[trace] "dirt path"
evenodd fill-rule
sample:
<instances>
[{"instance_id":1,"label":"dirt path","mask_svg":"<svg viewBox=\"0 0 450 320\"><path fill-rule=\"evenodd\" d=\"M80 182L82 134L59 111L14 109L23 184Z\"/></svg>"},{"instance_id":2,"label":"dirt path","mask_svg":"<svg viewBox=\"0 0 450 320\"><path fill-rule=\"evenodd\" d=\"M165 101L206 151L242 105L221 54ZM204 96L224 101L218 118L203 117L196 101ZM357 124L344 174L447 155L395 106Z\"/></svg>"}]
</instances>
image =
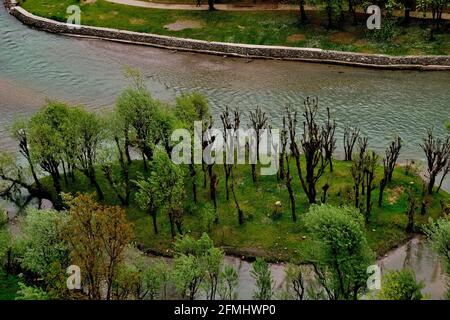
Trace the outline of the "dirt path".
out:
<instances>
[{"instance_id":1,"label":"dirt path","mask_svg":"<svg viewBox=\"0 0 450 320\"><path fill-rule=\"evenodd\" d=\"M299 5L279 4L241 4L243 5L235 4L215 4L214 6L217 10L226 11L299 11ZM207 3L198 7L194 4L174 4L150 2L139 0L105 0L108 2L139 7L156 9L179 10L193 10L197 11L208 10L208 6ZM422 17L422 13L418 12L410 12L411 17ZM443 13L442 18L446 20L450 20L450 13ZM315 10L315 7L309 6L304 6L307 11ZM404 12L398 11L393 13L397 16L402 16ZM431 18L431 13L427 13L427 18Z\"/></svg>"}]
</instances>

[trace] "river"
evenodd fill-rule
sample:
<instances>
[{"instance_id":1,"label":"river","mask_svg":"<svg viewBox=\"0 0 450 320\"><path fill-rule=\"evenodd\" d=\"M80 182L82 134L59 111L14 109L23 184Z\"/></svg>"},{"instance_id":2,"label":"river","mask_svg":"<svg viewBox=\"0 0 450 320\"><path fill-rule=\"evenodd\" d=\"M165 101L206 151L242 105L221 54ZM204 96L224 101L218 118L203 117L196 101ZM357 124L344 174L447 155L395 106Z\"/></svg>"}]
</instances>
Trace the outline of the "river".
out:
<instances>
[{"instance_id":1,"label":"river","mask_svg":"<svg viewBox=\"0 0 450 320\"><path fill-rule=\"evenodd\" d=\"M424 160L419 144L427 128L433 125L437 134L444 135L443 121L450 118L450 72L389 71L295 62L268 60L254 60L176 52L141 46L127 45L98 40L80 39L54 35L30 29L18 22L0 6L0 149L16 151L16 146L9 136L9 125L16 116L28 116L37 110L47 98L60 99L73 103L81 103L92 109L113 105L117 96L126 85L122 70L125 65L141 69L147 85L155 97L171 102L182 92L199 91L208 97L215 119L224 106L237 106L246 111L259 105L267 112L273 125L279 126L285 105L301 105L304 97L312 95L318 96L322 107L331 107L339 125L337 130L338 148L342 139L343 123L359 124L364 135L369 136L369 146L376 151L382 152L391 138L397 133L405 140L400 159ZM425 290L433 299L442 297L444 277L435 256L422 241L415 240L392 252L380 261L387 269L409 266L415 271L419 279L426 282ZM248 263L234 258L228 258L229 262L240 266L240 298L250 298L252 289ZM282 265L272 265L272 270L279 287L283 274ZM449 178L443 187L449 188Z\"/></svg>"}]
</instances>

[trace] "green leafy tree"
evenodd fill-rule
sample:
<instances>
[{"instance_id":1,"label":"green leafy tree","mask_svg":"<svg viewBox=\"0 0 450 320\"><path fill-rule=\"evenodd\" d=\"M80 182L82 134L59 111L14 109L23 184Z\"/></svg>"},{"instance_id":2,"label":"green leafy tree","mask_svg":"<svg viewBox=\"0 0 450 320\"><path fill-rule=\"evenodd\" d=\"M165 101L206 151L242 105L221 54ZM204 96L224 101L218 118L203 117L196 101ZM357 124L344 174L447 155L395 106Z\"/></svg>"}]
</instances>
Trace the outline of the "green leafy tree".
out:
<instances>
[{"instance_id":1,"label":"green leafy tree","mask_svg":"<svg viewBox=\"0 0 450 320\"><path fill-rule=\"evenodd\" d=\"M150 183L150 188L153 192L153 194L157 207L164 211L168 215L170 225L172 238L175 238L176 234L175 224L177 226L179 231L181 231L183 203L184 195L184 170L180 166L173 163L167 154L167 153L160 149L157 149L151 164Z\"/></svg>"},{"instance_id":2,"label":"green leafy tree","mask_svg":"<svg viewBox=\"0 0 450 320\"><path fill-rule=\"evenodd\" d=\"M5 211L0 209L0 269L2 269L8 262L8 252L10 252L11 248L11 235L6 225L7 221L7 216ZM8 271L8 268L5 269Z\"/></svg>"},{"instance_id":3,"label":"green leafy tree","mask_svg":"<svg viewBox=\"0 0 450 320\"><path fill-rule=\"evenodd\" d=\"M219 282L219 278L221 274L221 269L224 259L224 253L220 248L210 247L203 258L203 262L206 271L205 286L207 297L210 300L215 300L218 288Z\"/></svg>"},{"instance_id":4,"label":"green leafy tree","mask_svg":"<svg viewBox=\"0 0 450 320\"><path fill-rule=\"evenodd\" d=\"M110 148L103 148L100 159L101 163L100 166L103 173L110 186L113 190L123 206L127 206L129 203L131 192L130 165L132 163L129 151L130 145L130 133L126 118L118 113L116 109L104 118L105 125L105 133L107 144ZM117 162L119 166L119 170L115 170ZM117 150L115 153L113 149Z\"/></svg>"},{"instance_id":5,"label":"green leafy tree","mask_svg":"<svg viewBox=\"0 0 450 320\"><path fill-rule=\"evenodd\" d=\"M177 290L182 297L187 297L191 300L194 300L202 282L205 276L204 270L196 257L192 255L181 255L174 258L174 264L172 272L172 278L175 284Z\"/></svg>"},{"instance_id":6,"label":"green leafy tree","mask_svg":"<svg viewBox=\"0 0 450 320\"><path fill-rule=\"evenodd\" d=\"M56 262L65 267L69 266L68 252L68 244L63 238L63 233L67 223L68 217L65 213L52 210L46 210L28 209L27 214L23 219L22 227L22 231L17 241L22 242L21 247L23 251L20 258L21 262L21 266L25 269L35 273L42 277L46 276L54 266L52 264Z\"/></svg>"},{"instance_id":7,"label":"green leafy tree","mask_svg":"<svg viewBox=\"0 0 450 320\"><path fill-rule=\"evenodd\" d=\"M236 270L233 266L226 265L220 275L219 280L218 293L221 300L236 300L238 297L237 289L238 283L238 274Z\"/></svg>"},{"instance_id":8,"label":"green leafy tree","mask_svg":"<svg viewBox=\"0 0 450 320\"><path fill-rule=\"evenodd\" d=\"M94 113L89 112L81 107L71 109L68 134L72 136L75 142L75 151L77 163L77 166L81 171L89 180L90 184L95 187L99 200L103 200L104 198L103 192L97 180L96 171L96 167L99 163L98 155L101 147L105 140L105 128L102 119Z\"/></svg>"},{"instance_id":9,"label":"green leafy tree","mask_svg":"<svg viewBox=\"0 0 450 320\"><path fill-rule=\"evenodd\" d=\"M30 119L29 126L29 133L30 151L33 159L39 164L41 168L51 176L56 194L55 207L60 208L62 207L61 193L62 189L61 184L60 169L67 149L65 141L68 137L67 132L70 111L68 105L63 103L50 101L45 105L43 109L36 114Z\"/></svg>"},{"instance_id":10,"label":"green leafy tree","mask_svg":"<svg viewBox=\"0 0 450 320\"><path fill-rule=\"evenodd\" d=\"M116 111L123 119L123 127L125 138L125 148L128 158L129 156L128 150L132 143L129 138L134 137L134 143L144 156L144 164L146 165L145 158L152 161L155 146L160 142L161 138L158 134L158 126L159 110L163 108L161 102L153 98L146 87L139 72L134 70L128 69L127 75L131 81L131 85L121 93L116 103Z\"/></svg>"},{"instance_id":11,"label":"green leafy tree","mask_svg":"<svg viewBox=\"0 0 450 320\"><path fill-rule=\"evenodd\" d=\"M155 190L156 184L152 183L151 179L142 179L135 182L138 188L138 190L135 195L135 199L139 206L142 210L146 210L148 214L152 217L153 227L155 234L159 233L158 232L157 221L157 215L158 211L156 193L154 193L159 191Z\"/></svg>"},{"instance_id":12,"label":"green leafy tree","mask_svg":"<svg viewBox=\"0 0 450 320\"><path fill-rule=\"evenodd\" d=\"M186 235L176 241L175 246L175 257L172 277L179 293L184 297L185 296L192 300L195 298L199 290L203 285L208 299L213 300L216 295L218 286L221 267L224 259L224 254L222 250L215 248L212 241L205 232L198 240Z\"/></svg>"},{"instance_id":13,"label":"green leafy tree","mask_svg":"<svg viewBox=\"0 0 450 320\"><path fill-rule=\"evenodd\" d=\"M409 270L403 269L404 270L393 271L383 275L382 279L381 288L380 292L378 294L378 298L382 300L420 300L424 298L421 292L424 286L422 283L418 283L413 272Z\"/></svg>"},{"instance_id":14,"label":"green leafy tree","mask_svg":"<svg viewBox=\"0 0 450 320\"><path fill-rule=\"evenodd\" d=\"M425 227L425 232L434 249L438 254L441 258L444 264L446 272L450 279L450 220L447 218L441 218L440 220L434 221L430 219L429 224ZM450 298L450 281L447 284L447 298Z\"/></svg>"},{"instance_id":15,"label":"green leafy tree","mask_svg":"<svg viewBox=\"0 0 450 320\"><path fill-rule=\"evenodd\" d=\"M306 283L309 274L304 266L296 265L291 263L286 266L285 273L285 290L283 294L283 298L288 299L301 300L305 300L307 296Z\"/></svg>"},{"instance_id":16,"label":"green leafy tree","mask_svg":"<svg viewBox=\"0 0 450 320\"><path fill-rule=\"evenodd\" d=\"M34 161L32 158L29 146L29 133L28 122L23 120L16 120L13 124L11 132L13 137L16 139L19 144L19 150L21 154L26 160L28 163L32 177L36 186L39 190L43 189L42 185L39 179L38 179Z\"/></svg>"},{"instance_id":17,"label":"green leafy tree","mask_svg":"<svg viewBox=\"0 0 450 320\"><path fill-rule=\"evenodd\" d=\"M261 258L257 258L252 265L252 269L250 272L251 276L256 280L256 289L253 294L253 298L257 300L270 300L274 294L273 289L274 283L268 263Z\"/></svg>"},{"instance_id":18,"label":"green leafy tree","mask_svg":"<svg viewBox=\"0 0 450 320\"><path fill-rule=\"evenodd\" d=\"M184 94L176 98L176 104L174 110L175 117L181 122L180 125L191 132L191 140L194 141L194 135L197 134L203 136L203 133L206 129L206 125L205 121L210 119L211 116L209 110L208 103L203 95L194 92L190 94ZM197 203L197 174L194 162L193 153L191 153L191 162L189 165L190 174L192 181L192 190L194 202ZM194 121L202 121L202 132L194 132Z\"/></svg>"},{"instance_id":19,"label":"green leafy tree","mask_svg":"<svg viewBox=\"0 0 450 320\"><path fill-rule=\"evenodd\" d=\"M310 231L314 241L309 253L310 257L310 261L314 267L315 275L320 284L330 300L347 299L357 299L366 284L367 276L366 272L368 267L373 261L374 255L367 242L364 226L364 218L357 208L343 207L339 208L328 205L316 205L311 207L305 218L305 224Z\"/></svg>"}]
</instances>

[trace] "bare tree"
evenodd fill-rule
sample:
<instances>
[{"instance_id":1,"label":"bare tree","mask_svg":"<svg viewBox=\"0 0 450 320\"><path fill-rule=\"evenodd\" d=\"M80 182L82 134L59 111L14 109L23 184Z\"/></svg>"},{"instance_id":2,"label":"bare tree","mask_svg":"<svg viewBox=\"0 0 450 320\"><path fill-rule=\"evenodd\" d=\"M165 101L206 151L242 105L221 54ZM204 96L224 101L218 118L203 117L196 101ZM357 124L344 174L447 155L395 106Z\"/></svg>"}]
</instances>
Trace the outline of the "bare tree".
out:
<instances>
[{"instance_id":1,"label":"bare tree","mask_svg":"<svg viewBox=\"0 0 450 320\"><path fill-rule=\"evenodd\" d=\"M373 151L366 153L364 164L364 178L366 190L366 209L365 213L366 223L370 222L370 217L372 209L372 205L371 196L372 192L375 188L373 184L375 176L375 172L379 157Z\"/></svg>"},{"instance_id":2,"label":"bare tree","mask_svg":"<svg viewBox=\"0 0 450 320\"><path fill-rule=\"evenodd\" d=\"M353 148L354 148L356 142L360 135L360 129L357 127L352 127L351 128L349 124L347 124L344 130L344 135L343 140L345 157L345 161L352 161Z\"/></svg>"},{"instance_id":3,"label":"bare tree","mask_svg":"<svg viewBox=\"0 0 450 320\"><path fill-rule=\"evenodd\" d=\"M288 139L288 133L286 125L286 117L283 117L283 129L281 132L280 136L281 144L279 162L279 170L277 176L278 180L284 180L286 175L285 170L285 162L286 154L287 154L286 150Z\"/></svg>"},{"instance_id":4,"label":"bare tree","mask_svg":"<svg viewBox=\"0 0 450 320\"><path fill-rule=\"evenodd\" d=\"M220 116L223 126L224 130L223 134L225 146L227 146L233 142L229 140L233 139L233 137L229 137L229 133L230 131L233 127L229 109L228 106L227 106ZM225 179L226 199L228 202L229 198L229 180L231 173L232 168L233 166L232 164L228 164L228 158L229 154L227 152L227 159L225 159L224 164ZM233 153L233 157L234 159L234 155Z\"/></svg>"},{"instance_id":5,"label":"bare tree","mask_svg":"<svg viewBox=\"0 0 450 320\"><path fill-rule=\"evenodd\" d=\"M336 148L336 141L335 137L336 123L335 119L331 118L330 108L327 106L327 118L325 123L322 129L322 133L323 147L326 159L329 163L330 167L330 172L333 172L333 166L332 157L334 152Z\"/></svg>"},{"instance_id":6,"label":"bare tree","mask_svg":"<svg viewBox=\"0 0 450 320\"><path fill-rule=\"evenodd\" d=\"M434 136L432 129L427 129L427 136L420 145L425 153L427 160L427 167L429 180L428 183L428 194L432 194L437 175L444 170L447 164L450 160L450 138L448 137L443 140Z\"/></svg>"},{"instance_id":7,"label":"bare tree","mask_svg":"<svg viewBox=\"0 0 450 320\"><path fill-rule=\"evenodd\" d=\"M392 181L392 177L395 166L398 159L401 148L401 138L397 137L394 141L392 141L388 147L385 152L385 156L383 159L383 166L384 170L383 177L380 182L380 189L378 203L379 208L382 206L383 196L384 190L388 183Z\"/></svg>"},{"instance_id":8,"label":"bare tree","mask_svg":"<svg viewBox=\"0 0 450 320\"><path fill-rule=\"evenodd\" d=\"M292 219L295 223L297 221L296 210L295 199L294 192L292 186L292 178L290 169L289 154L285 152L281 154L282 158L284 155L286 162L286 172L285 170L286 185L289 195L290 202L291 208ZM286 125L286 120L284 116L283 119L283 129L280 136L281 138L282 149L285 149L287 144L288 136Z\"/></svg>"},{"instance_id":9,"label":"bare tree","mask_svg":"<svg viewBox=\"0 0 450 320\"><path fill-rule=\"evenodd\" d=\"M354 184L353 186L355 198L355 207L359 209L360 207L360 193L364 195L365 191L364 190L364 176L365 164L366 152L368 143L368 139L359 137L358 140L358 147L359 151L356 156L354 160L351 168L351 172Z\"/></svg>"},{"instance_id":10,"label":"bare tree","mask_svg":"<svg viewBox=\"0 0 450 320\"><path fill-rule=\"evenodd\" d=\"M231 182L230 187L233 197L237 211L238 215L238 221L241 226L244 222L244 214L241 208L240 207L235 191L235 182L234 173L232 170L231 175Z\"/></svg>"},{"instance_id":11,"label":"bare tree","mask_svg":"<svg viewBox=\"0 0 450 320\"><path fill-rule=\"evenodd\" d=\"M316 203L316 185L319 179L323 174L325 169L328 164L326 159L322 152L323 146L322 136L318 125L316 121L316 118L318 110L318 98L307 98L304 102L304 111L303 116L305 120L303 124L304 129L301 140L301 145L303 153L305 157L306 169L306 180L303 176L301 170L299 170L299 175L303 189L307 195L310 204Z\"/></svg>"},{"instance_id":12,"label":"bare tree","mask_svg":"<svg viewBox=\"0 0 450 320\"><path fill-rule=\"evenodd\" d=\"M260 140L261 136L268 126L268 118L265 112L264 113L258 105L253 113L251 110L249 116L250 123L250 127L255 131L256 137L256 141L254 141L256 144L256 162L260 163L260 156L259 152L260 148ZM252 176L253 182L256 182L256 164L252 163Z\"/></svg>"},{"instance_id":13,"label":"bare tree","mask_svg":"<svg viewBox=\"0 0 450 320\"><path fill-rule=\"evenodd\" d=\"M316 120L318 109L318 98L308 98L304 100L304 110L303 115L304 119L303 126L304 129L300 143L305 159L306 171L305 175L303 174L300 161L300 148L298 144L296 135L297 115L297 111L290 108L286 108L290 141L290 150L295 159L298 175L303 189L308 198L310 204L316 203L316 194L317 196L316 186L318 181L323 174L328 163L322 151L324 145L320 128Z\"/></svg>"},{"instance_id":14,"label":"bare tree","mask_svg":"<svg viewBox=\"0 0 450 320\"><path fill-rule=\"evenodd\" d=\"M240 121L241 114L240 110L236 108L232 111L227 107L222 113L220 117L223 125L224 131L224 141L226 146L228 147L226 155L227 157L224 162L225 182L226 192L226 196L227 202L229 199L229 181L234 164L235 155L234 152L235 134L240 126ZM232 112L233 118L231 115ZM229 134L234 133L231 135Z\"/></svg>"}]
</instances>

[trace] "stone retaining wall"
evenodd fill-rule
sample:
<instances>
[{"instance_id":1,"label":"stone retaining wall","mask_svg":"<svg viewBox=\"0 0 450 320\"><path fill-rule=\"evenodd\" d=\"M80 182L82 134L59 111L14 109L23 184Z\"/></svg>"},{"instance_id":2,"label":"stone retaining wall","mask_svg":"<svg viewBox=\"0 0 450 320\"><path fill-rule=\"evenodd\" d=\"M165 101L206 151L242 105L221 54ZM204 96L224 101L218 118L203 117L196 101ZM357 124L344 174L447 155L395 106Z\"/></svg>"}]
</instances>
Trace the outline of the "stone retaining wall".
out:
<instances>
[{"instance_id":1,"label":"stone retaining wall","mask_svg":"<svg viewBox=\"0 0 450 320\"><path fill-rule=\"evenodd\" d=\"M158 35L89 26L82 26L78 28L67 24L36 16L28 12L19 6L15 6L14 0L5 0L5 5L12 15L25 24L32 27L49 32L77 36L89 37L122 42L141 44L171 49L213 54L251 58L260 58L293 60L339 64L376 68L399 69L444 70L450 70L450 56L393 56L374 54L367 54L343 52L309 48L296 48L277 46L267 46L212 42Z\"/></svg>"}]
</instances>

